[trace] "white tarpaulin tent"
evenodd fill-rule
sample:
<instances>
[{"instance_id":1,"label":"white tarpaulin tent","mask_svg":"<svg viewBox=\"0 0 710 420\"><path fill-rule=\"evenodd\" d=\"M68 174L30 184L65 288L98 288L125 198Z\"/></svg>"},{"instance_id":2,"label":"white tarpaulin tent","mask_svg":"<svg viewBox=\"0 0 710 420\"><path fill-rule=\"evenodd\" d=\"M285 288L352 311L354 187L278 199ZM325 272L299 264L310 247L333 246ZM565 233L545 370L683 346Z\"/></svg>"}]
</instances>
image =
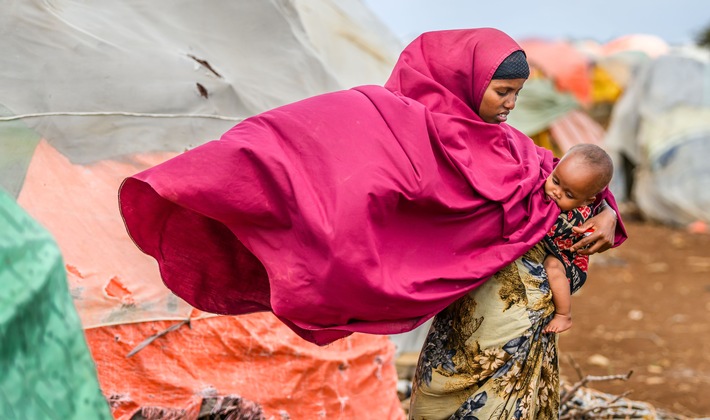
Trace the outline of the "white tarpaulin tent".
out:
<instances>
[{"instance_id":1,"label":"white tarpaulin tent","mask_svg":"<svg viewBox=\"0 0 710 420\"><path fill-rule=\"evenodd\" d=\"M122 238L104 234L108 216L119 231L122 227L114 198L108 197L107 214L100 214L106 203L96 179L83 186L76 177L70 186L57 181L52 191L28 191L33 184L25 182L36 147L56 150L70 165L81 165L85 171L98 171L99 161L126 164L125 170L137 170L152 163L136 161L138 155L154 153L178 153L218 137L237 122L262 111L320 93L370 83L384 83L401 48L400 42L359 2L339 0L278 1L159 1L86 2L75 0L21 1L2 0L0 19L0 67L4 72L0 88L0 137L0 186L29 205L31 213L51 226L59 211L74 214L71 237L101 237L108 246L92 250L94 264L79 271L106 272L104 261L117 258L110 240L125 242ZM113 322L168 316L153 306L150 315L113 313ZM61 232L55 232L70 258L76 239L62 238ZM83 311L85 326L107 323ZM113 173L113 183L134 172Z\"/></svg>"},{"instance_id":2,"label":"white tarpaulin tent","mask_svg":"<svg viewBox=\"0 0 710 420\"><path fill-rule=\"evenodd\" d=\"M354 335L323 349L300 340L269 313L238 317L209 317L194 311L162 285L155 261L140 252L127 236L119 214L116 195L122 179L195 146L214 139L242 119L268 109L317 94L386 80L402 45L359 0L156 0L152 1L0 0L0 186L55 237L65 259L69 287L97 366L101 387L117 418L130 418L138 412L195 419L204 399L229 396L233 406L243 398L257 403L268 417L323 418L399 418L403 415L395 392L396 374L392 360L394 349L387 337ZM156 343L140 348L145 337L156 336Z\"/></svg>"},{"instance_id":3,"label":"white tarpaulin tent","mask_svg":"<svg viewBox=\"0 0 710 420\"><path fill-rule=\"evenodd\" d=\"M710 222L710 127L710 55L708 51L687 47L676 49L649 62L642 66L615 107L605 141L606 145L613 154L617 171L612 185L615 195L621 199L632 199L646 216L671 225L684 226L697 221Z\"/></svg>"}]
</instances>

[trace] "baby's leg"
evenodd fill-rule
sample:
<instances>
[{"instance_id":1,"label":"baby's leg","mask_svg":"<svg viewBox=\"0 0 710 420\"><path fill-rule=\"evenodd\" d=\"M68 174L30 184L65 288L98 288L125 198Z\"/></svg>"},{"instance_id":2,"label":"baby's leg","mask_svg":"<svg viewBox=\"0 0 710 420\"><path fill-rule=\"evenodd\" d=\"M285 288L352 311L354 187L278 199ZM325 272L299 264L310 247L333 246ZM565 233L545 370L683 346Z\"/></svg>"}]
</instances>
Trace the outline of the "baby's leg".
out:
<instances>
[{"instance_id":1,"label":"baby's leg","mask_svg":"<svg viewBox=\"0 0 710 420\"><path fill-rule=\"evenodd\" d=\"M555 306L555 315L545 328L543 332L548 332L559 333L567 330L572 326L571 311L571 299L569 281L566 276L566 272L563 263L550 254L544 259L544 268L546 270L552 293L552 299Z\"/></svg>"}]
</instances>

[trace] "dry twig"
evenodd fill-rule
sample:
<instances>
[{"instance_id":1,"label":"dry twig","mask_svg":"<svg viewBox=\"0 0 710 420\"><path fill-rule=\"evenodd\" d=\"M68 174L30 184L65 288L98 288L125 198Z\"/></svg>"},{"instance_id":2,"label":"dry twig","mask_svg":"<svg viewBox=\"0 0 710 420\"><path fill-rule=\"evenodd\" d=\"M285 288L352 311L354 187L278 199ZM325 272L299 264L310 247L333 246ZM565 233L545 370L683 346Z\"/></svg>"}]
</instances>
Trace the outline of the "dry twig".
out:
<instances>
[{"instance_id":1,"label":"dry twig","mask_svg":"<svg viewBox=\"0 0 710 420\"><path fill-rule=\"evenodd\" d=\"M587 383L614 380L628 380L634 371L630 371L624 375L610 375L602 376L584 375L580 367L570 356L568 359L579 377L577 382L570 385L561 382L560 420L568 420L579 419L583 420L621 418L628 419L652 419L680 420L684 418L678 415L662 412L647 403L629 400L626 398L632 391L627 391L619 395L606 394L586 387Z\"/></svg>"},{"instance_id":2,"label":"dry twig","mask_svg":"<svg viewBox=\"0 0 710 420\"><path fill-rule=\"evenodd\" d=\"M138 352L150 344L158 338L178 329L184 325L190 326L190 319L188 318L173 325L166 329L154 334L150 336L130 351L126 356L126 358L130 358Z\"/></svg>"}]
</instances>

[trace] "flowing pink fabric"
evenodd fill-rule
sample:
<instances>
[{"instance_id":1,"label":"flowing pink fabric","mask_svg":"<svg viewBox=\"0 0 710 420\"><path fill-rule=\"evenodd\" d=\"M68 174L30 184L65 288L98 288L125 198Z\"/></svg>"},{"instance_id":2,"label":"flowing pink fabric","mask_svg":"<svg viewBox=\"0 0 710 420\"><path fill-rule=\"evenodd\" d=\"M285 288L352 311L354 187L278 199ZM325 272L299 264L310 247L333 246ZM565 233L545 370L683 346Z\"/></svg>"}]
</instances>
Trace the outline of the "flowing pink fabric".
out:
<instances>
[{"instance_id":1,"label":"flowing pink fabric","mask_svg":"<svg viewBox=\"0 0 710 420\"><path fill-rule=\"evenodd\" d=\"M364 86L317 96L265 112L236 125L219 140L212 141L125 180L119 194L120 208L128 231L138 246L158 261L163 281L173 292L201 310L227 315L270 310L302 337L321 346L355 332L390 334L412 330L537 244L557 218L559 209L545 198L541 187L553 167L553 155L507 124L485 124L476 113L490 78L501 61L520 46L495 28L424 33L404 50L385 86Z\"/></svg>"}]
</instances>

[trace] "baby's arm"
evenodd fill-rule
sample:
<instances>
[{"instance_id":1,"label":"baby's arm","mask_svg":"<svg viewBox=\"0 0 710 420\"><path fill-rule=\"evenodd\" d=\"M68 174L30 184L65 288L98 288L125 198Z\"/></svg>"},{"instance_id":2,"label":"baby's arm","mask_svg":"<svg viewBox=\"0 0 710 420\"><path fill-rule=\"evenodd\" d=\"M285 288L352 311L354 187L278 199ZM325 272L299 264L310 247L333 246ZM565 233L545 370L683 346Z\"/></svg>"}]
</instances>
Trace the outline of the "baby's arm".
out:
<instances>
[{"instance_id":1,"label":"baby's arm","mask_svg":"<svg viewBox=\"0 0 710 420\"><path fill-rule=\"evenodd\" d=\"M571 300L570 287L564 266L555 256L548 255L545 259L543 264L547 274L552 294L552 299L555 306L555 314L553 318L545 328L544 332L548 332L559 333L567 330L572 326L571 311Z\"/></svg>"}]
</instances>

